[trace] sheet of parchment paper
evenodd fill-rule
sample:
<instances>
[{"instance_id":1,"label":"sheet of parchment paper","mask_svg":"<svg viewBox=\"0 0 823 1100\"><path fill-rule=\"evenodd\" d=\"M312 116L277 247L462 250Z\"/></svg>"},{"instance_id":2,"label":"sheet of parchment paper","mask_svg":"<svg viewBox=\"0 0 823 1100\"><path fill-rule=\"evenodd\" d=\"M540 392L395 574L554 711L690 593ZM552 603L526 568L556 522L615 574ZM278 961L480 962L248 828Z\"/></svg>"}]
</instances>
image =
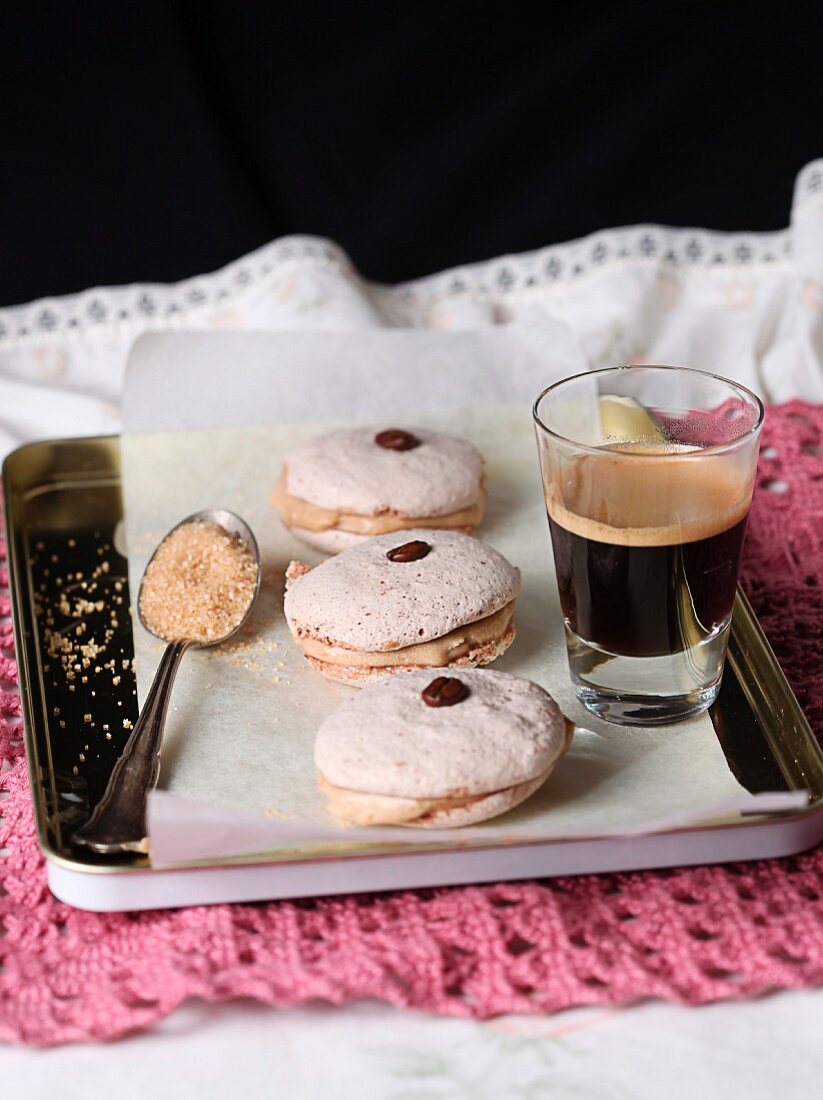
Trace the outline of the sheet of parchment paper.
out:
<instances>
[{"instance_id":1,"label":"sheet of parchment paper","mask_svg":"<svg viewBox=\"0 0 823 1100\"><path fill-rule=\"evenodd\" d=\"M331 370L318 368L324 386L314 386L303 339L297 376L289 363L289 338L222 334L215 344L200 335L187 347L182 334L151 339L163 352L154 363L166 361L173 340L175 387L187 376L194 388L220 362L231 426L152 432L126 430L123 439L123 478L131 592L135 594L148 557L165 532L187 515L205 507L225 507L240 513L255 530L264 559L264 581L257 610L240 636L225 648L188 653L178 676L164 742L160 788L154 799L173 794L174 812L152 814L152 849L165 863L278 846L277 822L282 823L280 848L295 848L295 836L305 831L304 851L328 849L330 837L351 845L356 838L329 818L317 787L312 755L314 733L324 717L356 688L329 683L312 670L291 638L282 613L284 571L294 557L313 565L323 559L287 534L268 500L284 454L300 439L341 423L367 422L382 426L424 426L457 434L479 446L487 462L488 510L479 534L520 567L523 575L515 644L493 667L530 678L546 687L579 726L572 748L542 790L510 814L467 831L433 836L416 830L391 830L407 843L463 844L537 837L555 838L643 831L646 824L713 816L716 807L750 809L754 801L731 776L708 716L658 729L618 727L596 720L576 703L571 688L528 402L500 405L512 349L500 338L478 358L477 334L419 334L369 333L369 341L324 334L313 337L315 351L327 364L356 354L359 376L369 378L369 350L379 349L363 414L346 387L347 371L341 366L338 395ZM134 618L138 697L144 698L163 647ZM149 403L161 400L167 424L171 410L162 393L162 370L154 375L159 395L145 386L146 348L140 366L143 396L130 404L132 423L151 424ZM269 402L280 387L289 389L289 421L240 426L243 407L249 422L260 421L262 388ZM199 414L186 405L187 423L220 418L223 395L212 391L208 401ZM464 382L447 400L437 382L445 360ZM345 417L293 419L301 399L306 409L347 409ZM183 843L188 806L199 838L196 853ZM551 378L534 353L532 396ZM387 369L393 372L391 395L375 398ZM237 812L250 814L270 831L246 827ZM567 358L554 366L562 375L575 367ZM203 804L209 805L210 830L203 834ZM528 368L513 388L528 382Z\"/></svg>"}]
</instances>

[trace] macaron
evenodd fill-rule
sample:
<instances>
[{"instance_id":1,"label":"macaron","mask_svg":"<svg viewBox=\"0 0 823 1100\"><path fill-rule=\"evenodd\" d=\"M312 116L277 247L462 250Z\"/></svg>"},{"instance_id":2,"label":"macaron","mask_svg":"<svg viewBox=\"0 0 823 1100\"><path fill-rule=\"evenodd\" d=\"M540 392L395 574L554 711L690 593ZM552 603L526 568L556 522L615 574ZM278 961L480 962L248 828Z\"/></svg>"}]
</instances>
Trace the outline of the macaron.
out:
<instances>
[{"instance_id":1,"label":"macaron","mask_svg":"<svg viewBox=\"0 0 823 1100\"><path fill-rule=\"evenodd\" d=\"M291 534L322 552L334 553L375 536L419 527L451 529L471 533L483 517L485 503L483 458L474 446L457 437L418 428L412 430L381 427L333 430L303 441L288 453L270 499Z\"/></svg>"},{"instance_id":2,"label":"macaron","mask_svg":"<svg viewBox=\"0 0 823 1100\"><path fill-rule=\"evenodd\" d=\"M521 582L519 570L489 545L462 533L435 529L420 529L376 537L348 549L311 569L300 562L291 562L286 575L285 616L293 636L313 666L329 678L358 685L401 669L471 667L490 663L510 646L515 636L514 613Z\"/></svg>"},{"instance_id":3,"label":"macaron","mask_svg":"<svg viewBox=\"0 0 823 1100\"><path fill-rule=\"evenodd\" d=\"M399 825L425 828L470 826L503 813L524 801L543 784L571 743L574 728L545 689L528 680L500 672L471 670L446 676L419 669L385 679L352 696L322 723L316 738L314 758L330 812L346 825Z\"/></svg>"}]
</instances>

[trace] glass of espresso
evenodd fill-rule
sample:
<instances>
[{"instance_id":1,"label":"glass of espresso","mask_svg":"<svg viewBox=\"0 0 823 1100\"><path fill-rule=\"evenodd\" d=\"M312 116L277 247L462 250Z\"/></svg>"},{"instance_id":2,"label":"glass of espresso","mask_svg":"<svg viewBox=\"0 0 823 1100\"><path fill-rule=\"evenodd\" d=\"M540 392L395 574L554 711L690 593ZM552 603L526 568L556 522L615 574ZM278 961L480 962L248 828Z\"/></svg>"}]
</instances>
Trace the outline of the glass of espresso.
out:
<instances>
[{"instance_id":1,"label":"glass of espresso","mask_svg":"<svg viewBox=\"0 0 823 1100\"><path fill-rule=\"evenodd\" d=\"M668 724L698 713L714 702L720 687L764 412L760 399L742 386L705 372L678 367L628 366L595 371L565 379L544 390L534 405L534 419L572 682L578 698L589 710L608 721L631 725Z\"/></svg>"}]
</instances>

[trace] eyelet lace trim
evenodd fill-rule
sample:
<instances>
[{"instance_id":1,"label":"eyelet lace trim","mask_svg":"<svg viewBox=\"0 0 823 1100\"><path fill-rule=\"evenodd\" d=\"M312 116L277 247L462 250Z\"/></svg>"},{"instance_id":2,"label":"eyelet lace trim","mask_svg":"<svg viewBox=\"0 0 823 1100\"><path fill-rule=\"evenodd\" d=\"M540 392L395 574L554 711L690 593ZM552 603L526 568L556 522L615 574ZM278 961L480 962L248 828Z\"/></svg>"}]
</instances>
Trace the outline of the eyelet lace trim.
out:
<instances>
[{"instance_id":1,"label":"eyelet lace trim","mask_svg":"<svg viewBox=\"0 0 823 1100\"><path fill-rule=\"evenodd\" d=\"M332 270L355 281L392 324L413 324L421 303L430 309L437 301L458 296L505 301L518 296L543 293L581 281L616 265L639 264L680 271L759 267L786 263L792 256L792 230L769 233L725 233L648 225L606 230L575 241L466 266L391 287L368 283L358 275L345 251L329 240L306 236L290 236L275 241L211 274L172 284L140 284L119 288L97 289L66 297L41 299L29 304L0 310L0 343L78 333L94 335L108 330L168 328L191 324L210 310L237 302L279 270L296 264ZM795 210L823 193L823 158L806 166L797 177L794 195Z\"/></svg>"}]
</instances>

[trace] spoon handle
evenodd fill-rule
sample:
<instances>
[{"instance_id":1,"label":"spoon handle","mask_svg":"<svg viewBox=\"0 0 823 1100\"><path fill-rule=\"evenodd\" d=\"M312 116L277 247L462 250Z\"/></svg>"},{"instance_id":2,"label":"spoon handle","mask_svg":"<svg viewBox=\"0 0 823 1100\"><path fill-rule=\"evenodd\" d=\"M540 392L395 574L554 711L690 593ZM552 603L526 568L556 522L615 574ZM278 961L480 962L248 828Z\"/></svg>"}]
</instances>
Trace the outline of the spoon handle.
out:
<instances>
[{"instance_id":1,"label":"spoon handle","mask_svg":"<svg viewBox=\"0 0 823 1100\"><path fill-rule=\"evenodd\" d=\"M157 783L160 766L160 753L167 710L173 684L182 656L192 643L179 640L168 645L161 659L141 713L111 774L105 792L88 821L73 834L72 841L101 854L124 852L148 852L148 843L145 817L148 793Z\"/></svg>"}]
</instances>

